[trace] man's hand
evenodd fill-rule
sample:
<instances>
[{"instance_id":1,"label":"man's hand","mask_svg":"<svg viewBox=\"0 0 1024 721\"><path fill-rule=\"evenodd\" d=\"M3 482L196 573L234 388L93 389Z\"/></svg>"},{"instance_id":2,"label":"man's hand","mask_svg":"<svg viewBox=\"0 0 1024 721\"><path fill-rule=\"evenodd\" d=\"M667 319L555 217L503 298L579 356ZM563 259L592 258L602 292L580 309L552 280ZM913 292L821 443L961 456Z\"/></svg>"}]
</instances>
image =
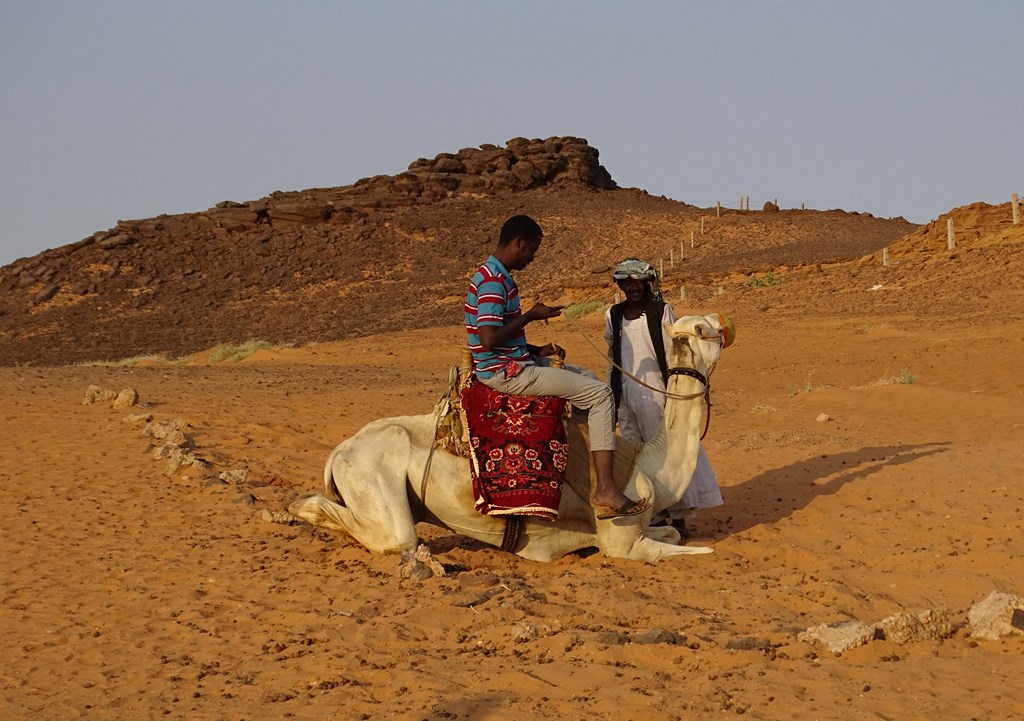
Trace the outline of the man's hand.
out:
<instances>
[{"instance_id":1,"label":"man's hand","mask_svg":"<svg viewBox=\"0 0 1024 721\"><path fill-rule=\"evenodd\" d=\"M536 320L545 320L560 315L564 306L548 306L542 303L537 303L526 312L510 322L500 326L482 325L478 327L478 334L482 346L487 350L503 345L511 338L522 331L527 324Z\"/></svg>"},{"instance_id":2,"label":"man's hand","mask_svg":"<svg viewBox=\"0 0 1024 721\"><path fill-rule=\"evenodd\" d=\"M548 306L541 302L534 305L524 314L528 319L527 323L536 320L546 320L560 315L564 306Z\"/></svg>"},{"instance_id":3,"label":"man's hand","mask_svg":"<svg viewBox=\"0 0 1024 721\"><path fill-rule=\"evenodd\" d=\"M553 343L548 343L548 344L538 349L536 355L544 357L556 356L564 360L566 353L564 349Z\"/></svg>"}]
</instances>

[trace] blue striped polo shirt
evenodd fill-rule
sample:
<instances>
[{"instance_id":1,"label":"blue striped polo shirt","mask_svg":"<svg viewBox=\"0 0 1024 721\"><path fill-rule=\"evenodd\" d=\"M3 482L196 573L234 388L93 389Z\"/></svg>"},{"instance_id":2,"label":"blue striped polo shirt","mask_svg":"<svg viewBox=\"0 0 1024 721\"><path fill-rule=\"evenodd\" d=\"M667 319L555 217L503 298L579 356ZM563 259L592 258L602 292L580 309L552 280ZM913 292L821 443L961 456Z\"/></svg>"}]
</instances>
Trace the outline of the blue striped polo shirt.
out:
<instances>
[{"instance_id":1,"label":"blue striped polo shirt","mask_svg":"<svg viewBox=\"0 0 1024 721\"><path fill-rule=\"evenodd\" d=\"M479 268L472 278L464 306L465 322L469 347L472 352L475 373L482 378L488 378L514 364L531 366L533 362L527 348L525 332L521 331L504 345L486 351L480 343L477 327L485 325L501 327L521 315L518 288L510 273L496 257L490 256Z\"/></svg>"}]
</instances>

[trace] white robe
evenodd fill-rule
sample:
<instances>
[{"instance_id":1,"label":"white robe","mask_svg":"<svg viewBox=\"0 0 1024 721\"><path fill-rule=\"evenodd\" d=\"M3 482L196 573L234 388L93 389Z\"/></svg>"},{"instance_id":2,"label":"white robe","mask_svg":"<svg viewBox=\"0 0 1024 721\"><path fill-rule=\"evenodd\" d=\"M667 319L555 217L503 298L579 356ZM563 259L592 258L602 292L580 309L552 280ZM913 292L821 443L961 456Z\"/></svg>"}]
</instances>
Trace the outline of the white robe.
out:
<instances>
[{"instance_id":1,"label":"white robe","mask_svg":"<svg viewBox=\"0 0 1024 721\"><path fill-rule=\"evenodd\" d=\"M622 392L617 410L619 431L624 438L639 442L647 442L656 435L661 426L664 413L664 395L639 384L623 375ZM648 385L665 390L645 314L634 320L622 319L621 338L621 368ZM673 519L682 518L692 509L713 507L724 504L713 468L702 443L700 445L695 469L691 482L679 503L667 509L664 513ZM612 358L612 329L610 309L605 314L606 325L605 334L609 358ZM676 320L671 306L666 302L662 322L672 324Z\"/></svg>"}]
</instances>

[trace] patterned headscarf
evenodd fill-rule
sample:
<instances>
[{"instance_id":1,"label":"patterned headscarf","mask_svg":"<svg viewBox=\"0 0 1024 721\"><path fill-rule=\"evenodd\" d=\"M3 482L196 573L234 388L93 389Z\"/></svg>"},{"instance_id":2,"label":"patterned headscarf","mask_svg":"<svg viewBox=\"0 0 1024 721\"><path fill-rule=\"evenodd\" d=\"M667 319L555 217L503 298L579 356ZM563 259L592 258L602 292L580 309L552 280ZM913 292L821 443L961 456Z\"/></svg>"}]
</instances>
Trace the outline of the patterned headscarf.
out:
<instances>
[{"instance_id":1,"label":"patterned headscarf","mask_svg":"<svg viewBox=\"0 0 1024 721\"><path fill-rule=\"evenodd\" d=\"M638 280L647 281L650 291L650 297L655 300L661 300L657 270L653 265L637 258L632 257L624 260L617 265L613 272L613 280L618 281L632 278Z\"/></svg>"}]
</instances>

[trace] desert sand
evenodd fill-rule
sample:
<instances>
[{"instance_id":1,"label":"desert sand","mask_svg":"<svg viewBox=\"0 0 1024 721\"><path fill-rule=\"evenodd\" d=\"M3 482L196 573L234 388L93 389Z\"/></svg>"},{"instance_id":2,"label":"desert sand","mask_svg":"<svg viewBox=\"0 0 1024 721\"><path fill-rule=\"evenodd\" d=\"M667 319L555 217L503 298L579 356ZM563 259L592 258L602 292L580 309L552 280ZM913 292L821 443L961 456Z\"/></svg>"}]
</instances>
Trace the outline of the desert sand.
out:
<instances>
[{"instance_id":1,"label":"desert sand","mask_svg":"<svg viewBox=\"0 0 1024 721\"><path fill-rule=\"evenodd\" d=\"M260 352L238 363L184 362L1 368L3 557L2 641L5 651L0 717L11 720L184 718L188 719L700 719L739 716L760 719L1009 719L1024 716L1021 676L1024 635L973 639L966 612L994 591L1024 595L1024 559L1021 545L1024 461L1024 262L1019 233L949 252L924 243L924 231L894 248L889 268L876 257L835 265L778 268L776 284L757 285L742 277L720 277L715 294L675 304L676 314L721 311L734 318L740 333L713 375L713 413L707 445L726 503L697 514L691 544L713 547L715 553L642 564L583 553L547 565L526 561L441 529L420 525L422 540L448 573L419 581L402 577L400 557L372 554L349 539L313 528L267 520L298 495L320 490L323 463L333 446L375 417L428 412L443 389L464 337L457 324ZM872 625L896 613L947 612L955 625L947 638L898 643L880 638L838 654L797 638L808 627L854 619ZM587 340L600 343L602 316L594 312L572 323L558 319L530 330L531 342L555 341L567 348L570 360L603 374L606 364ZM197 455L210 465L166 471L140 413L161 424L178 420ZM82 401L90 384L114 391L137 388L140 404L129 408ZM219 480L220 472L247 469L249 480Z\"/></svg>"}]
</instances>

